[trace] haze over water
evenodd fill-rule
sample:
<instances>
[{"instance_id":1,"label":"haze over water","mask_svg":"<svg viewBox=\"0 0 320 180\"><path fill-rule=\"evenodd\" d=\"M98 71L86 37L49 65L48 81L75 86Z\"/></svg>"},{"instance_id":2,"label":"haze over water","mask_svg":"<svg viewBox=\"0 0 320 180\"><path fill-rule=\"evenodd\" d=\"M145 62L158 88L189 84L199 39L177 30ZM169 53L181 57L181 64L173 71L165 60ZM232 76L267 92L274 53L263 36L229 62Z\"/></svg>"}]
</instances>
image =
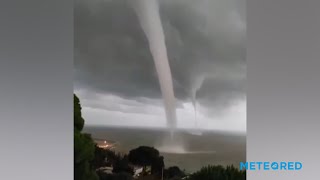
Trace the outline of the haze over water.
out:
<instances>
[{"instance_id":1,"label":"haze over water","mask_svg":"<svg viewBox=\"0 0 320 180\"><path fill-rule=\"evenodd\" d=\"M93 138L104 139L117 142L116 148L114 150L125 153L139 146L144 145L154 147L160 151L160 154L164 156L165 163L166 167L177 166L189 172L193 172L206 165L229 165L233 164L237 168L240 162L246 160L246 138L244 134L238 134L204 131L201 136L193 135L185 130L177 130L175 134L175 146L168 144L168 147L163 147L163 139L168 138L168 131L161 129L124 128L122 127L85 127L85 131L92 134Z\"/></svg>"}]
</instances>

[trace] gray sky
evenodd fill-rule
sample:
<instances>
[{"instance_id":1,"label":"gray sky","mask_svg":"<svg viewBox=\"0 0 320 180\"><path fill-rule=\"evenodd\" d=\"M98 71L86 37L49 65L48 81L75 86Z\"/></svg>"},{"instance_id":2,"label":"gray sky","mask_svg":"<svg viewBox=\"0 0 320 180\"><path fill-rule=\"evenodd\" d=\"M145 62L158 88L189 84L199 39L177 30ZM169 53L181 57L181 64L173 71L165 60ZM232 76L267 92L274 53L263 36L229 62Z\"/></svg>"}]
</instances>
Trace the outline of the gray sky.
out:
<instances>
[{"instance_id":1,"label":"gray sky","mask_svg":"<svg viewBox=\"0 0 320 180\"><path fill-rule=\"evenodd\" d=\"M174 81L174 89L177 100L177 108L178 128L191 128L195 127L194 118L194 111L191 102L191 89L198 89L197 94L198 111L197 115L199 129L215 129L233 131L246 131L246 94L245 90L246 72L246 50L245 46L246 36L245 0L160 0L160 13L165 35L168 54ZM74 81L75 93L79 96L83 106L83 113L87 124L94 125L160 127L164 127L166 122L158 79L150 52L147 40L138 21L137 17L127 0L76 0L75 5L75 76Z\"/></svg>"}]
</instances>

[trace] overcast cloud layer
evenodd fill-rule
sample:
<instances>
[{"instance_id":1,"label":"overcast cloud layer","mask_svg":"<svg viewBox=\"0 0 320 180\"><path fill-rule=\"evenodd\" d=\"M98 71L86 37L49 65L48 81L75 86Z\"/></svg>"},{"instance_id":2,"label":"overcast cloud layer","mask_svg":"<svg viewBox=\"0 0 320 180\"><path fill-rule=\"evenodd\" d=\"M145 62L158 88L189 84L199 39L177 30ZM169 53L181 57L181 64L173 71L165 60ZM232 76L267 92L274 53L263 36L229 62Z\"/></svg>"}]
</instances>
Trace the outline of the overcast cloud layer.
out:
<instances>
[{"instance_id":1,"label":"overcast cloud layer","mask_svg":"<svg viewBox=\"0 0 320 180\"><path fill-rule=\"evenodd\" d=\"M178 127L185 128L194 128L194 114L191 102L191 92L198 88L196 96L199 108L198 116L200 128L239 131L245 131L246 123L246 95L245 91L246 69L246 50L245 45L246 35L245 0L160 0L160 12L165 35L169 59L174 81L175 94L178 101L177 107ZM96 125L112 125L158 127L164 127L166 122L163 108L159 83L147 41L134 11L126 0L75 0L75 22L74 26L75 36L75 91L79 96L84 107L84 114L87 124Z\"/></svg>"}]
</instances>

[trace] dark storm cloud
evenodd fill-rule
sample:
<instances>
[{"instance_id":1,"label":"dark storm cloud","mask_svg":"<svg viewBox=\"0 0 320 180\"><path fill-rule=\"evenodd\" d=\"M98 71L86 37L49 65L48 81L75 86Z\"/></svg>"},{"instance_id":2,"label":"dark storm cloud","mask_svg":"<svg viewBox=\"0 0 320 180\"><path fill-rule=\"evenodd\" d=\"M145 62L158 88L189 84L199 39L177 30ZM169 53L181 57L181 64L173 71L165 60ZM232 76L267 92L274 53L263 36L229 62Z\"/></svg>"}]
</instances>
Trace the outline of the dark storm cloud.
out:
<instances>
[{"instance_id":1,"label":"dark storm cloud","mask_svg":"<svg viewBox=\"0 0 320 180\"><path fill-rule=\"evenodd\" d=\"M246 71L245 58L245 29L240 22L245 20L244 10L243 0L238 0L236 4L231 0L216 0L208 1L202 0L196 1L192 0L162 0L160 4L160 12L166 38L166 42L173 78L176 97L181 100L189 99L192 87L199 86L199 77L203 78L203 83L197 94L200 103L207 106L220 106L228 103L234 99L245 97L244 83ZM75 36L75 87L91 89L96 91L114 94L122 97L136 99L141 97L160 98L161 94L159 85L148 43L134 12L126 0L75 0L75 22L74 26Z\"/></svg>"}]
</instances>

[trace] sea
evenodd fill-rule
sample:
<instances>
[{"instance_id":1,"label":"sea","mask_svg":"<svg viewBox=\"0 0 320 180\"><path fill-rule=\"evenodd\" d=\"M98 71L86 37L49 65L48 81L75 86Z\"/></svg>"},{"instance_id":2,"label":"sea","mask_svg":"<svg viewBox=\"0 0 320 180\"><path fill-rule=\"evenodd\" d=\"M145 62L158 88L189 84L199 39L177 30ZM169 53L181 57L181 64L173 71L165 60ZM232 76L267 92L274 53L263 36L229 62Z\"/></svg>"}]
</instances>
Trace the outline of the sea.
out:
<instances>
[{"instance_id":1,"label":"sea","mask_svg":"<svg viewBox=\"0 0 320 180\"><path fill-rule=\"evenodd\" d=\"M220 131L181 129L175 130L173 136L170 136L170 131L164 128L144 128L122 127L110 127L106 126L102 127L92 126L85 126L84 131L91 134L94 139L97 139L115 142L115 151L126 155L132 149L142 146L147 146L154 147L159 150L164 159L166 167L176 166L188 173L191 173L201 169L201 167L208 165L223 165L221 166L233 165L238 168L240 163L246 161L246 133L236 133Z\"/></svg>"}]
</instances>

